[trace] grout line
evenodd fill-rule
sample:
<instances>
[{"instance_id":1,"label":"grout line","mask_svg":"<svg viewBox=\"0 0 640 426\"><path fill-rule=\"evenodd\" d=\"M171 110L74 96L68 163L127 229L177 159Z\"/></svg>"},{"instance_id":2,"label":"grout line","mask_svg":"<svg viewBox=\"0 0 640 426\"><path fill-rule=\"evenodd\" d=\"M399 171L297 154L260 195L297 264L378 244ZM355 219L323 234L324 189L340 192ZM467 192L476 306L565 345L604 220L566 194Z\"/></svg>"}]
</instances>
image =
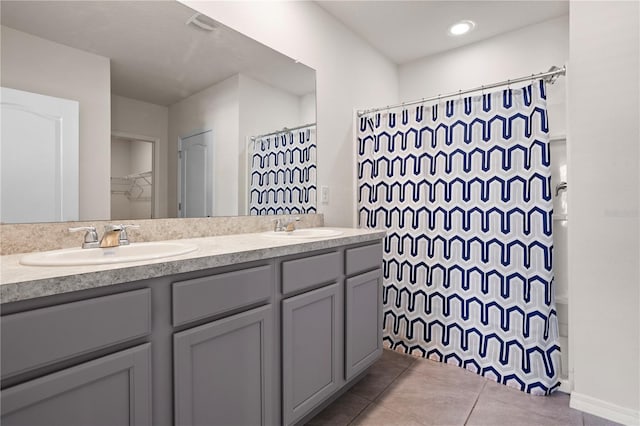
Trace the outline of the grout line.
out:
<instances>
[{"instance_id":1,"label":"grout line","mask_svg":"<svg viewBox=\"0 0 640 426\"><path fill-rule=\"evenodd\" d=\"M468 415L466 419L465 420L464 425L466 425L470 418L476 406L482 392L485 388L486 386L486 382L485 382L480 390Z\"/></svg>"},{"instance_id":2,"label":"grout line","mask_svg":"<svg viewBox=\"0 0 640 426\"><path fill-rule=\"evenodd\" d=\"M347 424L347 426L352 425L355 421L364 411L370 407L373 403L369 401L365 398L362 399L364 399L368 402Z\"/></svg>"},{"instance_id":3,"label":"grout line","mask_svg":"<svg viewBox=\"0 0 640 426\"><path fill-rule=\"evenodd\" d=\"M409 415L415 422L427 426L412 414L408 414L404 412L397 411L394 407L385 405L379 402L378 398L390 387L404 374L409 370L409 366L413 364L413 363L405 367L401 373L393 380L376 396L375 400L371 402L371 405L378 405L384 408L396 413L405 415Z\"/></svg>"},{"instance_id":4,"label":"grout line","mask_svg":"<svg viewBox=\"0 0 640 426\"><path fill-rule=\"evenodd\" d=\"M398 378L404 374L408 369L407 365L390 383L381 390L371 402L373 402L377 401L380 396L394 383L398 380Z\"/></svg>"}]
</instances>

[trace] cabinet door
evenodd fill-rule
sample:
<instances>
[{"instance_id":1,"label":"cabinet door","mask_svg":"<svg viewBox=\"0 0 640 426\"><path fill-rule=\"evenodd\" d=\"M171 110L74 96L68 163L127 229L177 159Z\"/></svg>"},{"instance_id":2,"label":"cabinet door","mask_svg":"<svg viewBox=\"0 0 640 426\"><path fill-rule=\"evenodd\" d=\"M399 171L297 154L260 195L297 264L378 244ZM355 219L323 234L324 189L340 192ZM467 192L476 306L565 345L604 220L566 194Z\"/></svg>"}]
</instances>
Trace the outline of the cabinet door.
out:
<instances>
[{"instance_id":1,"label":"cabinet door","mask_svg":"<svg viewBox=\"0 0 640 426\"><path fill-rule=\"evenodd\" d=\"M346 356L345 379L349 380L372 364L382 353L382 301L381 274L380 269L345 280L345 344Z\"/></svg>"},{"instance_id":2,"label":"cabinet door","mask_svg":"<svg viewBox=\"0 0 640 426\"><path fill-rule=\"evenodd\" d=\"M339 341L342 337L342 302L340 296L341 287L338 283L282 301L282 328L283 420L286 425L294 423L335 391L339 387L338 366L341 359L339 355Z\"/></svg>"},{"instance_id":3,"label":"cabinet door","mask_svg":"<svg viewBox=\"0 0 640 426\"><path fill-rule=\"evenodd\" d=\"M174 334L175 415L175 424L180 425L263 425L272 423L271 364L273 334L272 329L272 310L270 305L242 313Z\"/></svg>"},{"instance_id":4,"label":"cabinet door","mask_svg":"<svg viewBox=\"0 0 640 426\"><path fill-rule=\"evenodd\" d=\"M14 425L80 426L145 425L151 425L151 379L150 344L143 345L95 360L3 390L1 397L3 426Z\"/></svg>"}]
</instances>

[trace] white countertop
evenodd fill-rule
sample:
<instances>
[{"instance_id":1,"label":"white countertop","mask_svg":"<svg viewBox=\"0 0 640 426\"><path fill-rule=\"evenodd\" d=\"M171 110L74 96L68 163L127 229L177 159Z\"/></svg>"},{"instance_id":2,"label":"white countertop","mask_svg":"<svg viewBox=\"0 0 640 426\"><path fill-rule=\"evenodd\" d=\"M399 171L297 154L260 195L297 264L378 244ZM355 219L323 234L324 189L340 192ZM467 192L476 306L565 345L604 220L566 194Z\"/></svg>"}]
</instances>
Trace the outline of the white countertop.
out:
<instances>
[{"instance_id":1,"label":"white countertop","mask_svg":"<svg viewBox=\"0 0 640 426\"><path fill-rule=\"evenodd\" d=\"M211 237L175 240L196 245L198 249L187 254L148 261L142 261L103 265L71 266L26 266L18 263L23 254L0 256L0 303L5 303L140 280L271 258L376 240L384 237L386 232L348 228L329 228L342 231L341 236L313 239L268 237L261 233L228 235Z\"/></svg>"}]
</instances>

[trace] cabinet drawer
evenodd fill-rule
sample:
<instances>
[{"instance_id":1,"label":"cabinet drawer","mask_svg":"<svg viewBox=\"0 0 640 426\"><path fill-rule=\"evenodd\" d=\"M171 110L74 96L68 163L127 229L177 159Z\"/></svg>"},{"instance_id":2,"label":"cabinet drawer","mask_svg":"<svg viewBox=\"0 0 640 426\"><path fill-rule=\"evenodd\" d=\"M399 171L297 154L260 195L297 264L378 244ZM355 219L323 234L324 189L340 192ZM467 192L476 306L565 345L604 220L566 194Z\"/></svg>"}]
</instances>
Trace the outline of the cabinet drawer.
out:
<instances>
[{"instance_id":1,"label":"cabinet drawer","mask_svg":"<svg viewBox=\"0 0 640 426\"><path fill-rule=\"evenodd\" d=\"M137 347L119 352L9 388L3 389L1 397L2 407L2 424L6 426L15 425L80 426L109 426L118 425L151 426L151 345L147 343Z\"/></svg>"},{"instance_id":2,"label":"cabinet drawer","mask_svg":"<svg viewBox=\"0 0 640 426\"><path fill-rule=\"evenodd\" d=\"M346 275L350 275L369 270L382 267L382 244L376 244L360 247L348 249L345 252L345 271Z\"/></svg>"},{"instance_id":3,"label":"cabinet drawer","mask_svg":"<svg viewBox=\"0 0 640 426\"><path fill-rule=\"evenodd\" d=\"M337 279L340 274L340 255L335 252L282 262L282 291L283 295L313 287L324 283L328 283Z\"/></svg>"},{"instance_id":4,"label":"cabinet drawer","mask_svg":"<svg viewBox=\"0 0 640 426\"><path fill-rule=\"evenodd\" d=\"M4 316L1 320L1 332L2 354L1 366L3 378L60 361L105 347L147 335L151 330L150 289L142 289L134 291L96 298Z\"/></svg>"},{"instance_id":5,"label":"cabinet drawer","mask_svg":"<svg viewBox=\"0 0 640 426\"><path fill-rule=\"evenodd\" d=\"M179 326L197 320L220 314L271 299L273 274L271 266L263 266L173 283L172 289L173 295L173 326Z\"/></svg>"}]
</instances>

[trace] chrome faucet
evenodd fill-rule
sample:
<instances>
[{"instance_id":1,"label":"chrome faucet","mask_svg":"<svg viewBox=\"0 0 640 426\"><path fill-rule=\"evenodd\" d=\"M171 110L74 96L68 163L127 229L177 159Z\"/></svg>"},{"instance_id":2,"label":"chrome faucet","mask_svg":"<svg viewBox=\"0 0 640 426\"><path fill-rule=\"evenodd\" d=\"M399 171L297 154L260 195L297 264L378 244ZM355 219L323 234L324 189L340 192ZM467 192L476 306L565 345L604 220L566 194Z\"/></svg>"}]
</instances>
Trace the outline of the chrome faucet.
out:
<instances>
[{"instance_id":1,"label":"chrome faucet","mask_svg":"<svg viewBox=\"0 0 640 426\"><path fill-rule=\"evenodd\" d=\"M126 230L129 228L139 228L139 225L114 225L110 224L105 226L105 231L100 241L98 238L98 234L94 226L68 228L69 232L74 232L85 231L84 240L82 247L83 249L94 248L105 248L130 244Z\"/></svg>"},{"instance_id":2,"label":"chrome faucet","mask_svg":"<svg viewBox=\"0 0 640 426\"><path fill-rule=\"evenodd\" d=\"M275 222L274 228L274 232L291 232L295 230L295 222L301 221L300 220L299 216L289 220L281 219L276 219Z\"/></svg>"},{"instance_id":3,"label":"chrome faucet","mask_svg":"<svg viewBox=\"0 0 640 426\"><path fill-rule=\"evenodd\" d=\"M139 225L126 225L122 224L118 225L109 224L104 226L104 233L100 242L99 247L103 248L121 246L130 244L128 237L127 230L129 228L139 228Z\"/></svg>"},{"instance_id":4,"label":"chrome faucet","mask_svg":"<svg viewBox=\"0 0 640 426\"><path fill-rule=\"evenodd\" d=\"M99 245L100 248L115 247L120 245L120 234L122 230L121 225L113 225L109 224L104 226L104 232Z\"/></svg>"}]
</instances>

